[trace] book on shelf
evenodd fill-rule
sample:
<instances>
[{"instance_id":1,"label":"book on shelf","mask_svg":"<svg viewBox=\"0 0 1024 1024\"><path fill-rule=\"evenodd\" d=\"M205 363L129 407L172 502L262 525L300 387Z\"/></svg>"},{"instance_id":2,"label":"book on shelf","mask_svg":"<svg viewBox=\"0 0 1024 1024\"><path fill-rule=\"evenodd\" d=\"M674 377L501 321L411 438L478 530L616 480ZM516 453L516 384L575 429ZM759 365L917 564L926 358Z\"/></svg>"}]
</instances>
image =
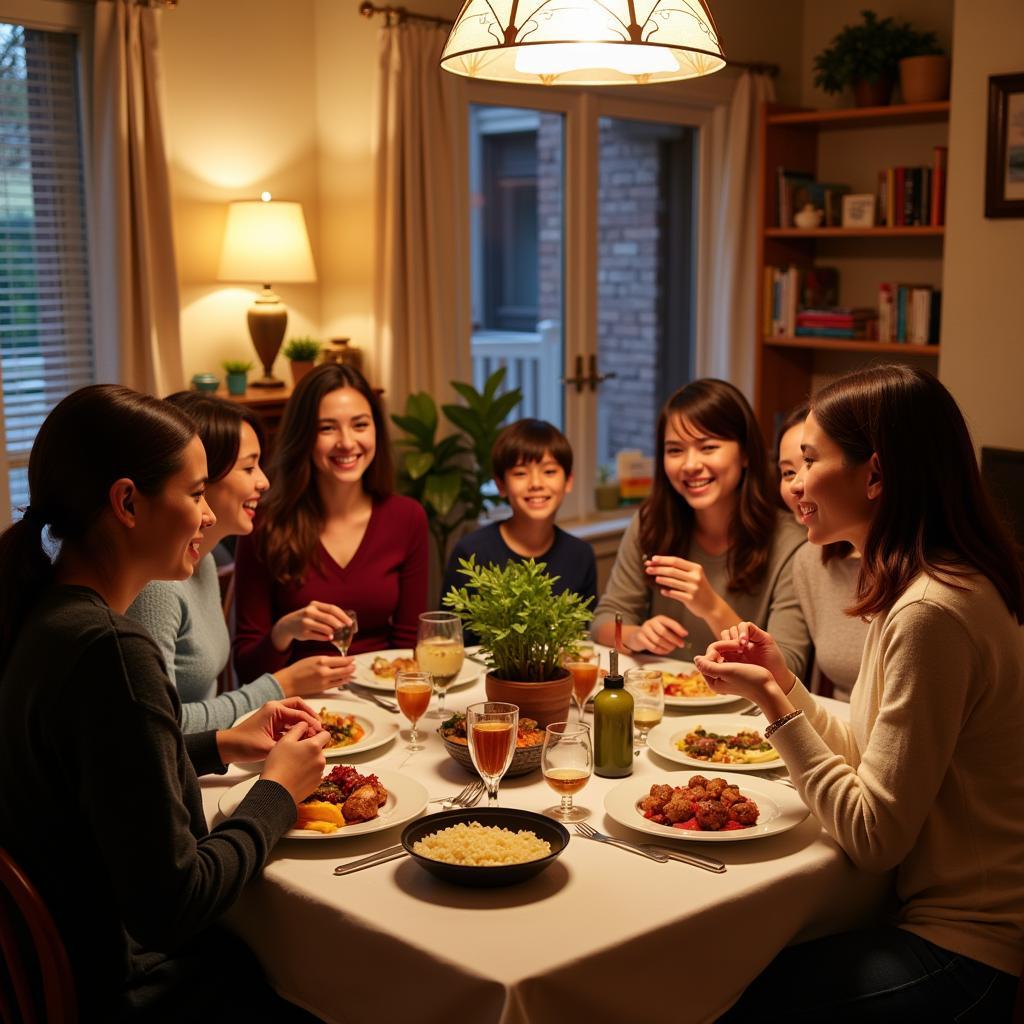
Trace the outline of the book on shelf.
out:
<instances>
[{"instance_id":1,"label":"book on shelf","mask_svg":"<svg viewBox=\"0 0 1024 1024\"><path fill-rule=\"evenodd\" d=\"M920 345L938 344L939 338L941 303L941 291L926 285L905 284L884 282L879 287L878 330L879 341Z\"/></svg>"},{"instance_id":2,"label":"book on shelf","mask_svg":"<svg viewBox=\"0 0 1024 1024\"><path fill-rule=\"evenodd\" d=\"M878 312L874 308L838 306L839 278L837 268L831 267L764 266L762 328L764 337L815 337L844 339L862 339L874 337Z\"/></svg>"},{"instance_id":3,"label":"book on shelf","mask_svg":"<svg viewBox=\"0 0 1024 1024\"><path fill-rule=\"evenodd\" d=\"M879 170L877 191L879 218L879 223L888 227L915 226L936 226L944 224L947 146L935 146L932 166L898 166Z\"/></svg>"},{"instance_id":4,"label":"book on shelf","mask_svg":"<svg viewBox=\"0 0 1024 1024\"><path fill-rule=\"evenodd\" d=\"M777 204L777 227L793 227L793 215L811 201L810 187L814 184L814 176L808 172L789 170L780 166L777 170L778 187Z\"/></svg>"},{"instance_id":5,"label":"book on shelf","mask_svg":"<svg viewBox=\"0 0 1024 1024\"><path fill-rule=\"evenodd\" d=\"M816 336L826 338L849 339L867 339L874 336L878 312L870 308L833 307L821 309L803 309L796 316L796 336Z\"/></svg>"}]
</instances>

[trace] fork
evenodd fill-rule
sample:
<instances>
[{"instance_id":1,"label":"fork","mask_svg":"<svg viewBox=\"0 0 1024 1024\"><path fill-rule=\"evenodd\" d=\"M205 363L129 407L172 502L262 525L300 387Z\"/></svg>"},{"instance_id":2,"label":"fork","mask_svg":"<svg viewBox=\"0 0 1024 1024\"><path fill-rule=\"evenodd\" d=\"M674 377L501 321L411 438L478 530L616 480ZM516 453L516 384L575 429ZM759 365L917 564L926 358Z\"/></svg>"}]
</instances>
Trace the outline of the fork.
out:
<instances>
[{"instance_id":1,"label":"fork","mask_svg":"<svg viewBox=\"0 0 1024 1024\"><path fill-rule=\"evenodd\" d=\"M396 703L392 701L384 699L373 692L357 684L350 683L347 688L357 696L370 701L385 710L391 713L398 714L399 710Z\"/></svg>"},{"instance_id":2,"label":"fork","mask_svg":"<svg viewBox=\"0 0 1024 1024\"><path fill-rule=\"evenodd\" d=\"M664 852L612 837L599 832L587 823L577 823L575 827L578 834L586 838L618 847L664 864L670 858Z\"/></svg>"},{"instance_id":3,"label":"fork","mask_svg":"<svg viewBox=\"0 0 1024 1024\"><path fill-rule=\"evenodd\" d=\"M713 858L707 857L701 854L684 852L674 848L670 849L658 845L634 843L604 835L588 824L582 823L576 826L578 832L583 836L622 847L660 861L667 859L682 862L720 874L726 871L725 864Z\"/></svg>"},{"instance_id":4,"label":"fork","mask_svg":"<svg viewBox=\"0 0 1024 1024\"><path fill-rule=\"evenodd\" d=\"M440 802L442 811L450 810L456 807L463 808L469 808L475 806L480 800L485 792L482 780L477 780L466 785L463 790L456 794L446 798L437 798L429 802Z\"/></svg>"}]
</instances>

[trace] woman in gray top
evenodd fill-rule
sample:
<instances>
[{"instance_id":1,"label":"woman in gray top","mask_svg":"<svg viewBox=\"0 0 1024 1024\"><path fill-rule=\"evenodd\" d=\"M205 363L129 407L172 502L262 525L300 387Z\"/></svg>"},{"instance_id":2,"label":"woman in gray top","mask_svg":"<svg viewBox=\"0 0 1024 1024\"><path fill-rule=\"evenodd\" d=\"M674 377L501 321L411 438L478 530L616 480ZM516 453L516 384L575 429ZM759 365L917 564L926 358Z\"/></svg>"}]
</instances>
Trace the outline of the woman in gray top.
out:
<instances>
[{"instance_id":1,"label":"woman in gray top","mask_svg":"<svg viewBox=\"0 0 1024 1024\"><path fill-rule=\"evenodd\" d=\"M271 674L265 674L235 690L216 695L216 680L230 657L230 638L222 611L218 578L212 550L224 537L251 534L258 502L270 485L259 463L264 432L256 415L244 406L197 392L179 392L166 399L195 423L207 454L209 471L206 499L217 520L204 530L199 562L192 577L182 581L153 581L146 586L126 613L146 627L163 654L168 675L178 689L182 705L182 732L189 733L228 727L241 715L260 706L266 701L289 696L309 696L348 681L354 671L351 657L317 656L307 658Z\"/></svg>"},{"instance_id":2,"label":"woman in gray top","mask_svg":"<svg viewBox=\"0 0 1024 1024\"><path fill-rule=\"evenodd\" d=\"M793 554L806 540L805 532L770 500L768 461L763 438L746 398L731 383L704 378L684 386L669 399L658 421L656 470L652 490L624 535L607 587L598 604L591 632L599 643L614 643L614 614L623 614L623 645L629 650L679 656L685 643L698 653L747 616L760 623L772 623L772 631L793 672L805 669L809 636L792 585Z\"/></svg>"}]
</instances>

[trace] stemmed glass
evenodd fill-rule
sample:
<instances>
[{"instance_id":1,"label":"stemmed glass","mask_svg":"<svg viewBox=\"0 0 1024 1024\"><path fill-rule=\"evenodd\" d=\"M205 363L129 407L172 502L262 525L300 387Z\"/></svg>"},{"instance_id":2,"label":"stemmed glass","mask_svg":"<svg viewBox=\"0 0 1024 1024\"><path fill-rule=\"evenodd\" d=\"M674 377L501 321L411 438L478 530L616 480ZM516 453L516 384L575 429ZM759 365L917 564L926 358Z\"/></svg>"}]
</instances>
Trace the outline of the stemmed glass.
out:
<instances>
[{"instance_id":1,"label":"stemmed glass","mask_svg":"<svg viewBox=\"0 0 1024 1024\"><path fill-rule=\"evenodd\" d=\"M597 657L592 661L579 660L575 659L566 661L564 667L572 674L573 686L573 697L578 709L578 720L581 725L584 720L584 707L587 699L594 689L598 678L599 670L599 659Z\"/></svg>"},{"instance_id":2,"label":"stemmed glass","mask_svg":"<svg viewBox=\"0 0 1024 1024\"><path fill-rule=\"evenodd\" d=\"M356 611L352 609L343 610L350 620L350 624L341 626L335 629L331 641L338 650L342 656L346 655L354 637L358 630L358 624Z\"/></svg>"},{"instance_id":3,"label":"stemmed glass","mask_svg":"<svg viewBox=\"0 0 1024 1024\"><path fill-rule=\"evenodd\" d=\"M634 708L633 712L634 726L639 734L638 747L646 747L648 731L661 722L664 712L664 698L663 677L660 670L640 668L627 669L624 678L625 689L633 696Z\"/></svg>"},{"instance_id":4,"label":"stemmed glass","mask_svg":"<svg viewBox=\"0 0 1024 1024\"><path fill-rule=\"evenodd\" d=\"M416 658L419 670L430 674L439 695L438 707L427 717L446 719L448 714L445 708L445 697L447 688L460 672L464 661L464 650L461 619L453 612L427 612L419 616L416 651Z\"/></svg>"},{"instance_id":5,"label":"stemmed glass","mask_svg":"<svg viewBox=\"0 0 1024 1024\"><path fill-rule=\"evenodd\" d=\"M416 728L417 722L427 710L432 692L431 676L428 672L414 671L401 671L396 674L395 694L398 705L404 715L410 722L410 735L406 750L416 751L425 749L419 738Z\"/></svg>"},{"instance_id":6,"label":"stemmed glass","mask_svg":"<svg viewBox=\"0 0 1024 1024\"><path fill-rule=\"evenodd\" d=\"M543 814L563 822L581 821L589 817L589 810L573 806L573 795L584 787L590 779L593 769L593 750L590 727L582 723L556 722L546 727L541 756L542 771L546 782L561 798L560 805L546 809Z\"/></svg>"},{"instance_id":7,"label":"stemmed glass","mask_svg":"<svg viewBox=\"0 0 1024 1024\"><path fill-rule=\"evenodd\" d=\"M519 707L509 703L488 701L470 705L466 708L466 725L469 749L473 763L484 782L488 793L487 807L494 808L498 806L497 795L499 783L509 766L515 751L518 727Z\"/></svg>"}]
</instances>

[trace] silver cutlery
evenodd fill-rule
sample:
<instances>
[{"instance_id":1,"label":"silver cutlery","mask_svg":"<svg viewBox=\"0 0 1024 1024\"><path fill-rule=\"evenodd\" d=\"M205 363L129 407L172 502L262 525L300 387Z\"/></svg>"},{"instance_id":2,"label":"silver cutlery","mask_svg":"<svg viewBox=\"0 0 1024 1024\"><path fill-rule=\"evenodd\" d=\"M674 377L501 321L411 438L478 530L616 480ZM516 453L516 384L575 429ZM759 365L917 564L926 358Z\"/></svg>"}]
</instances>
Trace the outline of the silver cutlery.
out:
<instances>
[{"instance_id":1,"label":"silver cutlery","mask_svg":"<svg viewBox=\"0 0 1024 1024\"><path fill-rule=\"evenodd\" d=\"M334 875L344 875L406 856L408 851L400 844L385 849L356 861L336 867L334 871Z\"/></svg>"},{"instance_id":2,"label":"silver cutlery","mask_svg":"<svg viewBox=\"0 0 1024 1024\"><path fill-rule=\"evenodd\" d=\"M669 860L668 855L660 850L650 847L609 836L599 832L587 823L578 823L575 827L578 834L586 838L612 845L663 864Z\"/></svg>"},{"instance_id":3,"label":"silver cutlery","mask_svg":"<svg viewBox=\"0 0 1024 1024\"><path fill-rule=\"evenodd\" d=\"M394 702L380 697L371 690L365 688L359 684L349 683L347 688L357 696L370 701L385 710L391 713L398 714L400 710Z\"/></svg>"},{"instance_id":4,"label":"silver cutlery","mask_svg":"<svg viewBox=\"0 0 1024 1024\"><path fill-rule=\"evenodd\" d=\"M690 852L685 852L675 848L668 848L653 844L643 844L648 849L657 850L666 854L669 859L681 862L720 874L726 871L726 866L723 862L701 854Z\"/></svg>"},{"instance_id":5,"label":"silver cutlery","mask_svg":"<svg viewBox=\"0 0 1024 1024\"><path fill-rule=\"evenodd\" d=\"M435 798L429 802L440 802L442 811L450 810L456 807L463 808L473 807L481 800L485 790L484 783L480 780L468 784L462 791L446 798Z\"/></svg>"}]
</instances>

